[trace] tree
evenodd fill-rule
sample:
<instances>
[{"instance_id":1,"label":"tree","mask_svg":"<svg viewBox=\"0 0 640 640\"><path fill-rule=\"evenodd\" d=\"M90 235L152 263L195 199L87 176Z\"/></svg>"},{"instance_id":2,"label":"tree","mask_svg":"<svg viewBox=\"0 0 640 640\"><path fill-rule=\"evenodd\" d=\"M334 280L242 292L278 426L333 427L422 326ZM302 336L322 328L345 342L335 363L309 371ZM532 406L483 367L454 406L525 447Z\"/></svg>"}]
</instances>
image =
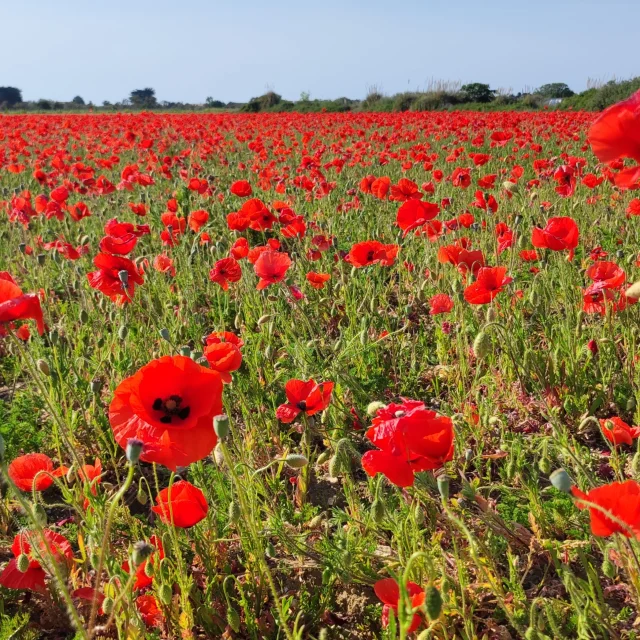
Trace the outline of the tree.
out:
<instances>
[{"instance_id":1,"label":"tree","mask_svg":"<svg viewBox=\"0 0 640 640\"><path fill-rule=\"evenodd\" d=\"M72 101L72 103L78 105L83 106L86 104L85 103L84 99L80 96L75 96Z\"/></svg>"},{"instance_id":2,"label":"tree","mask_svg":"<svg viewBox=\"0 0 640 640\"><path fill-rule=\"evenodd\" d=\"M22 95L20 90L16 88L12 87L0 87L0 104L6 103L10 107L11 107L18 103L22 102Z\"/></svg>"},{"instance_id":3,"label":"tree","mask_svg":"<svg viewBox=\"0 0 640 640\"><path fill-rule=\"evenodd\" d=\"M158 106L157 100L155 96L155 90L151 88L144 88L146 89L135 90L130 93L130 102L134 107L143 108L153 108Z\"/></svg>"},{"instance_id":4,"label":"tree","mask_svg":"<svg viewBox=\"0 0 640 640\"><path fill-rule=\"evenodd\" d=\"M574 92L564 83L548 83L536 89L535 93L547 99L560 98L565 98L573 96Z\"/></svg>"},{"instance_id":5,"label":"tree","mask_svg":"<svg viewBox=\"0 0 640 640\"><path fill-rule=\"evenodd\" d=\"M491 102L495 97L495 91L490 89L490 85L481 83L472 83L461 86L461 92L466 102L475 102L484 103Z\"/></svg>"},{"instance_id":6,"label":"tree","mask_svg":"<svg viewBox=\"0 0 640 640\"><path fill-rule=\"evenodd\" d=\"M205 103L207 107L212 108L224 108L226 104L219 100L214 99L213 97L209 96L208 98L207 96Z\"/></svg>"}]
</instances>

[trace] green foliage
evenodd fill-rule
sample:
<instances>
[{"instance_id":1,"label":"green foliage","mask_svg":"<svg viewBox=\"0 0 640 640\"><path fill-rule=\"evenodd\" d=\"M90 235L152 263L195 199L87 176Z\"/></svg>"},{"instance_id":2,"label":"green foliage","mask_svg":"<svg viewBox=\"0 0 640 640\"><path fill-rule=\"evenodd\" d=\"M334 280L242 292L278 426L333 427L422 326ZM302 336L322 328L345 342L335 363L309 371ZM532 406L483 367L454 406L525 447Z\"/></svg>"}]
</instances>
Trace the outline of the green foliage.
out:
<instances>
[{"instance_id":1,"label":"green foliage","mask_svg":"<svg viewBox=\"0 0 640 640\"><path fill-rule=\"evenodd\" d=\"M490 85L481 83L471 83L462 86L460 92L464 101L469 102L487 103L492 101L495 97L495 91L490 89Z\"/></svg>"},{"instance_id":2,"label":"green foliage","mask_svg":"<svg viewBox=\"0 0 640 640\"><path fill-rule=\"evenodd\" d=\"M22 102L22 95L20 89L13 87L0 87L0 106L5 105L9 107L12 107L18 103Z\"/></svg>"},{"instance_id":3,"label":"green foliage","mask_svg":"<svg viewBox=\"0 0 640 640\"><path fill-rule=\"evenodd\" d=\"M535 93L545 99L562 98L567 98L576 94L564 83L549 83L542 86L535 90Z\"/></svg>"},{"instance_id":4,"label":"green foliage","mask_svg":"<svg viewBox=\"0 0 640 640\"><path fill-rule=\"evenodd\" d=\"M130 94L129 99L133 107L145 109L154 108L158 106L154 88L145 88L143 89L133 90Z\"/></svg>"},{"instance_id":5,"label":"green foliage","mask_svg":"<svg viewBox=\"0 0 640 640\"><path fill-rule=\"evenodd\" d=\"M568 109L594 111L600 111L618 102L627 98L640 89L640 76L628 80L618 81L612 80L598 88L591 88L581 93L575 95L563 101L560 106L563 109Z\"/></svg>"}]
</instances>

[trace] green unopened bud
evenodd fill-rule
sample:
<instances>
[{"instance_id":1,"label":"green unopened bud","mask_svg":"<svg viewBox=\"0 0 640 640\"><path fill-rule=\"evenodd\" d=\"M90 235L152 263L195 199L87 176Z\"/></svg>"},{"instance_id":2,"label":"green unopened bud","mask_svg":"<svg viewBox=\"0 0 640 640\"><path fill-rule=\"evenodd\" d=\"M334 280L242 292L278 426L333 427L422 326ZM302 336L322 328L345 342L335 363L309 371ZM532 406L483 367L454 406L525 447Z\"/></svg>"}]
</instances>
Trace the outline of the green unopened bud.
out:
<instances>
[{"instance_id":1,"label":"green unopened bud","mask_svg":"<svg viewBox=\"0 0 640 640\"><path fill-rule=\"evenodd\" d=\"M487 323L495 322L497 318L497 313L496 309L492 306L489 306L488 310L487 308L486 319Z\"/></svg>"},{"instance_id":2,"label":"green unopened bud","mask_svg":"<svg viewBox=\"0 0 640 640\"><path fill-rule=\"evenodd\" d=\"M227 623L235 633L238 633L240 629L240 617L237 611L232 607L230 605L227 609Z\"/></svg>"},{"instance_id":3,"label":"green unopened bud","mask_svg":"<svg viewBox=\"0 0 640 640\"><path fill-rule=\"evenodd\" d=\"M144 573L146 577L151 578L155 575L155 568L154 564L150 561L147 561L144 568Z\"/></svg>"},{"instance_id":4,"label":"green unopened bud","mask_svg":"<svg viewBox=\"0 0 640 640\"><path fill-rule=\"evenodd\" d=\"M162 604L167 606L171 603L172 599L172 595L173 595L171 586L165 583L159 586L158 593L158 597Z\"/></svg>"},{"instance_id":5,"label":"green unopened bud","mask_svg":"<svg viewBox=\"0 0 640 640\"><path fill-rule=\"evenodd\" d=\"M378 411L386 406L385 404L379 401L372 401L367 407L366 413L370 417L375 417Z\"/></svg>"},{"instance_id":6,"label":"green unopened bud","mask_svg":"<svg viewBox=\"0 0 640 640\"><path fill-rule=\"evenodd\" d=\"M327 449L321 453L320 454L317 458L316 461L316 466L320 466L324 464L328 461L331 456L331 451Z\"/></svg>"},{"instance_id":7,"label":"green unopened bud","mask_svg":"<svg viewBox=\"0 0 640 640\"><path fill-rule=\"evenodd\" d=\"M148 559L151 555L153 553L154 547L145 541L138 541L133 545L132 558L133 564L137 567Z\"/></svg>"},{"instance_id":8,"label":"green unopened bud","mask_svg":"<svg viewBox=\"0 0 640 640\"><path fill-rule=\"evenodd\" d=\"M492 344L491 337L484 331L480 331L477 335L474 341L473 346L473 351L475 355L478 360L482 360L486 358L491 352Z\"/></svg>"},{"instance_id":9,"label":"green unopened bud","mask_svg":"<svg viewBox=\"0 0 640 640\"><path fill-rule=\"evenodd\" d=\"M551 473L549 479L552 485L558 490L566 493L570 493L573 485L573 481L568 474L564 469L558 469Z\"/></svg>"},{"instance_id":10,"label":"green unopened bud","mask_svg":"<svg viewBox=\"0 0 640 640\"><path fill-rule=\"evenodd\" d=\"M51 372L50 367L47 361L43 359L38 359L37 362L37 366L39 371L44 374L44 375L49 376Z\"/></svg>"},{"instance_id":11,"label":"green unopened bud","mask_svg":"<svg viewBox=\"0 0 640 640\"><path fill-rule=\"evenodd\" d=\"M371 508L371 516L374 522L378 524L382 523L386 514L386 511L384 503L381 499L377 498L372 502Z\"/></svg>"},{"instance_id":12,"label":"green unopened bud","mask_svg":"<svg viewBox=\"0 0 640 640\"><path fill-rule=\"evenodd\" d=\"M140 484L138 490L136 497L137 501L142 505L143 505L147 504L148 500L148 496L142 484Z\"/></svg>"},{"instance_id":13,"label":"green unopened bud","mask_svg":"<svg viewBox=\"0 0 640 640\"><path fill-rule=\"evenodd\" d=\"M46 259L46 255L44 254L38 254L37 257L37 261L40 266L44 265Z\"/></svg>"},{"instance_id":14,"label":"green unopened bud","mask_svg":"<svg viewBox=\"0 0 640 640\"><path fill-rule=\"evenodd\" d=\"M342 438L336 445L335 453L329 462L329 475L332 477L336 477L343 474L348 474L351 470L350 449L351 445L347 438Z\"/></svg>"},{"instance_id":15,"label":"green unopened bud","mask_svg":"<svg viewBox=\"0 0 640 640\"><path fill-rule=\"evenodd\" d=\"M229 432L229 420L228 415L222 414L214 417L213 423L215 432L218 438L224 440L228 436Z\"/></svg>"},{"instance_id":16,"label":"green unopened bud","mask_svg":"<svg viewBox=\"0 0 640 640\"><path fill-rule=\"evenodd\" d=\"M49 333L49 337L51 344L56 345L58 344L60 336L58 330L54 328Z\"/></svg>"},{"instance_id":17,"label":"green unopened bud","mask_svg":"<svg viewBox=\"0 0 640 640\"><path fill-rule=\"evenodd\" d=\"M39 503L35 503L32 508L32 513L34 521L42 527L46 527L48 519L44 506Z\"/></svg>"},{"instance_id":18,"label":"green unopened bud","mask_svg":"<svg viewBox=\"0 0 640 640\"><path fill-rule=\"evenodd\" d=\"M545 456L540 459L538 465L540 471L546 476L550 475L552 468L552 464L549 458Z\"/></svg>"},{"instance_id":19,"label":"green unopened bud","mask_svg":"<svg viewBox=\"0 0 640 640\"><path fill-rule=\"evenodd\" d=\"M119 328L118 332L118 336L120 340L125 340L127 336L128 332L128 326L123 324Z\"/></svg>"},{"instance_id":20,"label":"green unopened bud","mask_svg":"<svg viewBox=\"0 0 640 640\"><path fill-rule=\"evenodd\" d=\"M450 481L449 477L445 474L438 476L437 481L438 490L443 501L448 501L449 497Z\"/></svg>"},{"instance_id":21,"label":"green unopened bud","mask_svg":"<svg viewBox=\"0 0 640 640\"><path fill-rule=\"evenodd\" d=\"M112 613L114 606L115 603L113 598L109 597L105 597L102 604L102 608L103 612L107 615L109 615Z\"/></svg>"},{"instance_id":22,"label":"green unopened bud","mask_svg":"<svg viewBox=\"0 0 640 640\"><path fill-rule=\"evenodd\" d=\"M235 524L240 520L241 516L241 510L239 505L236 500L232 500L229 506L228 515L230 523Z\"/></svg>"},{"instance_id":23,"label":"green unopened bud","mask_svg":"<svg viewBox=\"0 0 640 640\"><path fill-rule=\"evenodd\" d=\"M265 314L258 319L257 324L259 326L261 326L266 323L270 320L271 316L270 314Z\"/></svg>"},{"instance_id":24,"label":"green unopened bud","mask_svg":"<svg viewBox=\"0 0 640 640\"><path fill-rule=\"evenodd\" d=\"M615 566L613 562L607 557L605 557L602 563L601 568L604 575L612 580L616 575L617 571Z\"/></svg>"},{"instance_id":25,"label":"green unopened bud","mask_svg":"<svg viewBox=\"0 0 640 640\"><path fill-rule=\"evenodd\" d=\"M425 600L425 607L429 620L433 621L439 619L442 609L443 602L440 592L435 585L432 584L427 586L425 593L426 593Z\"/></svg>"},{"instance_id":26,"label":"green unopened bud","mask_svg":"<svg viewBox=\"0 0 640 640\"><path fill-rule=\"evenodd\" d=\"M268 541L266 545L265 546L265 554L270 558L275 558L276 554L276 550L274 546L271 541Z\"/></svg>"},{"instance_id":27,"label":"green unopened bud","mask_svg":"<svg viewBox=\"0 0 640 640\"><path fill-rule=\"evenodd\" d=\"M16 565L19 572L24 573L28 572L30 562L28 557L24 552L18 555L16 561Z\"/></svg>"},{"instance_id":28,"label":"green unopened bud","mask_svg":"<svg viewBox=\"0 0 640 640\"><path fill-rule=\"evenodd\" d=\"M81 324L85 324L89 319L89 315L85 309L81 309L79 316L79 319Z\"/></svg>"},{"instance_id":29,"label":"green unopened bud","mask_svg":"<svg viewBox=\"0 0 640 640\"><path fill-rule=\"evenodd\" d=\"M303 468L308 465L308 459L304 455L291 453L285 457L285 463L289 466L295 469Z\"/></svg>"}]
</instances>

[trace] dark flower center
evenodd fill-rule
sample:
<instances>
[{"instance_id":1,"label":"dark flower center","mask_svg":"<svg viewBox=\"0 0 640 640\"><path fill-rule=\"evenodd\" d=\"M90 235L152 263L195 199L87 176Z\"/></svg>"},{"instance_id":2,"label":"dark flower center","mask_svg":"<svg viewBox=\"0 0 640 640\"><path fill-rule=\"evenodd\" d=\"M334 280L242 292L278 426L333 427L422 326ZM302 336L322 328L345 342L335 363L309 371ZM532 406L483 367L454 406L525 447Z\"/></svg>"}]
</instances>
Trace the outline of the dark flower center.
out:
<instances>
[{"instance_id":1,"label":"dark flower center","mask_svg":"<svg viewBox=\"0 0 640 640\"><path fill-rule=\"evenodd\" d=\"M162 413L162 415L159 419L162 424L172 424L174 418L181 420L187 419L190 413L190 407L186 406L182 406L183 399L177 395L171 395L166 399L156 398L153 403L152 408L154 411Z\"/></svg>"},{"instance_id":2,"label":"dark flower center","mask_svg":"<svg viewBox=\"0 0 640 640\"><path fill-rule=\"evenodd\" d=\"M375 251L372 250L367 253L367 261L371 261L374 259L375 255Z\"/></svg>"},{"instance_id":3,"label":"dark flower center","mask_svg":"<svg viewBox=\"0 0 640 640\"><path fill-rule=\"evenodd\" d=\"M307 407L307 405L306 401L302 400L303 401L299 401L296 406L302 411L306 411Z\"/></svg>"}]
</instances>

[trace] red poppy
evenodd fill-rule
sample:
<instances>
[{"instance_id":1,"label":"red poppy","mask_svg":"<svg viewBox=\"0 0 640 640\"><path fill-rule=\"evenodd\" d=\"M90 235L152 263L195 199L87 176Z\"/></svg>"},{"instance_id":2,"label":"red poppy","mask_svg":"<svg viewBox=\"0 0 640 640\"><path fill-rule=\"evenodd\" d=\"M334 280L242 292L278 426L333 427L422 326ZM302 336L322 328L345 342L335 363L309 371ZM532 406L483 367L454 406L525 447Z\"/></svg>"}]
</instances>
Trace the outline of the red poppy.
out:
<instances>
[{"instance_id":1,"label":"red poppy","mask_svg":"<svg viewBox=\"0 0 640 640\"><path fill-rule=\"evenodd\" d=\"M100 253L94 258L93 263L99 270L87 274L90 286L100 291L109 297L115 303L121 305L131 301L135 290L135 285L142 285L144 281L135 264L127 258ZM120 275L123 271L127 273L125 286Z\"/></svg>"},{"instance_id":2,"label":"red poppy","mask_svg":"<svg viewBox=\"0 0 640 640\"><path fill-rule=\"evenodd\" d=\"M521 250L519 253L519 257L525 262L532 262L538 260L538 253L534 250Z\"/></svg>"},{"instance_id":3,"label":"red poppy","mask_svg":"<svg viewBox=\"0 0 640 640\"><path fill-rule=\"evenodd\" d=\"M70 216L74 221L78 221L91 215L87 205L81 201L77 203L69 206L68 211Z\"/></svg>"},{"instance_id":4,"label":"red poppy","mask_svg":"<svg viewBox=\"0 0 640 640\"><path fill-rule=\"evenodd\" d=\"M406 178L401 178L396 185L391 185L389 200L394 201L408 201L412 199L420 200L422 198L422 194L419 190L417 184Z\"/></svg>"},{"instance_id":5,"label":"red poppy","mask_svg":"<svg viewBox=\"0 0 640 640\"><path fill-rule=\"evenodd\" d=\"M601 162L610 163L620 158L631 158L640 163L640 91L636 91L631 97L612 106L605 110L592 124L588 134L588 139L593 152Z\"/></svg>"},{"instance_id":6,"label":"red poppy","mask_svg":"<svg viewBox=\"0 0 640 640\"><path fill-rule=\"evenodd\" d=\"M54 477L60 477L66 474L68 469L64 465L55 470L52 460L47 455L40 453L31 453L15 458L8 467L8 473L10 478L19 489L23 491L43 491L50 487L54 481Z\"/></svg>"},{"instance_id":7,"label":"red poppy","mask_svg":"<svg viewBox=\"0 0 640 640\"><path fill-rule=\"evenodd\" d=\"M313 272L309 272L305 275L307 280L313 288L319 289L323 289L326 283L330 280L331 276L330 274Z\"/></svg>"},{"instance_id":8,"label":"red poppy","mask_svg":"<svg viewBox=\"0 0 640 640\"><path fill-rule=\"evenodd\" d=\"M459 244L441 246L438 252L438 261L441 263L449 263L454 264L463 275L470 271L474 275L478 273L480 269L484 267L485 263L484 256L481 250L469 250L463 247Z\"/></svg>"},{"instance_id":9,"label":"red poppy","mask_svg":"<svg viewBox=\"0 0 640 640\"><path fill-rule=\"evenodd\" d=\"M594 281L594 284L587 289L590 294L603 289L618 289L623 285L626 279L624 270L614 263L609 261L597 261L588 268L586 272L587 277Z\"/></svg>"},{"instance_id":10,"label":"red poppy","mask_svg":"<svg viewBox=\"0 0 640 640\"><path fill-rule=\"evenodd\" d=\"M374 180L371 184L371 194L378 198L382 200L386 199L388 193L390 188L391 182L388 177L382 177Z\"/></svg>"},{"instance_id":11,"label":"red poppy","mask_svg":"<svg viewBox=\"0 0 640 640\"><path fill-rule=\"evenodd\" d=\"M209 273L209 279L213 282L219 284L224 291L228 290L228 282L238 282L242 277L242 269L234 257L228 257L217 261Z\"/></svg>"},{"instance_id":12,"label":"red poppy","mask_svg":"<svg viewBox=\"0 0 640 640\"><path fill-rule=\"evenodd\" d=\"M209 218L209 213L204 210L197 210L190 213L188 219L188 223L189 227L193 232L198 233L202 227L206 224Z\"/></svg>"},{"instance_id":13,"label":"red poppy","mask_svg":"<svg viewBox=\"0 0 640 640\"><path fill-rule=\"evenodd\" d=\"M395 261L399 248L397 245L390 244L386 245L378 241L372 240L354 244L346 258L349 263L356 268L360 268L379 263L384 266L391 266Z\"/></svg>"},{"instance_id":14,"label":"red poppy","mask_svg":"<svg viewBox=\"0 0 640 640\"><path fill-rule=\"evenodd\" d=\"M209 343L204 350L204 354L211 368L220 373L223 382L230 383L232 380L230 373L237 370L241 366L242 360L242 354L237 346L230 342Z\"/></svg>"},{"instance_id":15,"label":"red poppy","mask_svg":"<svg viewBox=\"0 0 640 640\"><path fill-rule=\"evenodd\" d=\"M451 297L445 294L438 294L429 299L430 311L429 310L430 315L436 315L449 313L453 309L454 303Z\"/></svg>"},{"instance_id":16,"label":"red poppy","mask_svg":"<svg viewBox=\"0 0 640 640\"><path fill-rule=\"evenodd\" d=\"M202 491L187 481L182 480L162 490L156 497L156 505L151 508L159 517L162 522L181 528L190 528L205 518L208 511L208 504Z\"/></svg>"},{"instance_id":17,"label":"red poppy","mask_svg":"<svg viewBox=\"0 0 640 640\"><path fill-rule=\"evenodd\" d=\"M426 408L422 402L405 399L401 405L393 403L378 410L371 427L366 433L367 437L378 449L373 451L367 451L362 458L362 466L370 477L382 472L395 486L406 487L414 485L414 472L437 469L453 458L453 423L451 419Z\"/></svg>"},{"instance_id":18,"label":"red poppy","mask_svg":"<svg viewBox=\"0 0 640 640\"><path fill-rule=\"evenodd\" d=\"M156 599L153 595L141 595L136 598L136 606L144 623L148 627L154 627L162 629L164 622L164 617Z\"/></svg>"},{"instance_id":19,"label":"red poppy","mask_svg":"<svg viewBox=\"0 0 640 640\"><path fill-rule=\"evenodd\" d=\"M390 610L393 610L397 618L400 595L400 589L396 580L392 578L388 578L377 581L374 585L374 591L376 595L384 605L382 615L382 623L385 628L389 625ZM406 589L410 599L412 608L416 609L422 606L425 601L426 595L423 589L416 583L409 581L406 584ZM412 619L412 622L407 632L412 633L418 629L422 621L421 615L415 613Z\"/></svg>"},{"instance_id":20,"label":"red poppy","mask_svg":"<svg viewBox=\"0 0 640 640\"><path fill-rule=\"evenodd\" d=\"M121 447L126 448L129 439L138 439L144 443L141 460L162 464L175 471L178 466L185 466L203 458L211 452L217 441L212 425L214 417L222 412L222 381L219 373L196 364L191 358L183 356L164 356L145 365L137 373L121 382L116 389L109 410L109 418L115 439Z\"/></svg>"},{"instance_id":21,"label":"red poppy","mask_svg":"<svg viewBox=\"0 0 640 640\"><path fill-rule=\"evenodd\" d=\"M208 345L222 343L230 343L234 345L240 350L244 345L243 340L235 334L231 332L225 331L219 331L217 332L213 332L207 336L204 340L205 344Z\"/></svg>"},{"instance_id":22,"label":"red poppy","mask_svg":"<svg viewBox=\"0 0 640 640\"><path fill-rule=\"evenodd\" d=\"M252 188L249 182L245 180L238 180L233 183L230 188L231 193L239 197L243 198L248 197L252 195Z\"/></svg>"},{"instance_id":23,"label":"red poppy","mask_svg":"<svg viewBox=\"0 0 640 640\"><path fill-rule=\"evenodd\" d=\"M571 258L579 240L579 231L577 225L573 219L569 217L555 217L549 219L544 229L534 227L532 234L532 243L534 247L541 248L545 248L556 251L570 250Z\"/></svg>"},{"instance_id":24,"label":"red poppy","mask_svg":"<svg viewBox=\"0 0 640 640\"><path fill-rule=\"evenodd\" d=\"M31 531L25 531L15 536L11 549L15 559L22 554L28 555L29 562L26 572L22 572L18 568L16 559L11 560L0 575L0 585L11 589L44 592L46 588L45 581L46 573L42 565L48 566L50 562L71 564L73 557L73 551L67 539L62 535L47 529L43 531L44 540L41 540L40 536Z\"/></svg>"},{"instance_id":25,"label":"red poppy","mask_svg":"<svg viewBox=\"0 0 640 640\"><path fill-rule=\"evenodd\" d=\"M0 325L3 325L18 320L35 319L38 331L41 336L44 332L45 328L41 305L38 296L34 294L24 294L20 288L13 279L7 272L0 272ZM0 326L0 334L3 328Z\"/></svg>"},{"instance_id":26,"label":"red poppy","mask_svg":"<svg viewBox=\"0 0 640 640\"><path fill-rule=\"evenodd\" d=\"M640 427L632 427L618 417L612 417L607 419L600 419L600 425L603 433L606 438L615 445L623 444L632 445L634 439L640 438Z\"/></svg>"},{"instance_id":27,"label":"red poppy","mask_svg":"<svg viewBox=\"0 0 640 640\"><path fill-rule=\"evenodd\" d=\"M164 254L160 254L154 258L153 266L156 271L170 275L171 277L175 277L176 271L173 260Z\"/></svg>"},{"instance_id":28,"label":"red poppy","mask_svg":"<svg viewBox=\"0 0 640 640\"><path fill-rule=\"evenodd\" d=\"M476 281L464 290L464 297L470 304L486 304L492 301L503 289L503 287L512 282L512 278L506 276L507 267L484 267L479 270Z\"/></svg>"},{"instance_id":29,"label":"red poppy","mask_svg":"<svg viewBox=\"0 0 640 640\"><path fill-rule=\"evenodd\" d=\"M440 210L439 205L416 199L410 199L403 203L397 212L396 223L403 231L403 238L412 230L422 226L437 216Z\"/></svg>"},{"instance_id":30,"label":"red poppy","mask_svg":"<svg viewBox=\"0 0 640 640\"><path fill-rule=\"evenodd\" d=\"M247 239L243 237L237 239L233 245L230 250L231 255L237 260L243 259L248 256L249 250L249 244Z\"/></svg>"},{"instance_id":31,"label":"red poppy","mask_svg":"<svg viewBox=\"0 0 640 640\"><path fill-rule=\"evenodd\" d=\"M296 379L292 379L287 382L285 386L285 392L287 399L287 403L280 405L276 411L276 415L279 420L285 423L290 423L294 421L302 411L308 416L312 416L326 409L331 401L331 397L334 386L333 382L316 383L313 379L306 381Z\"/></svg>"},{"instance_id":32,"label":"red poppy","mask_svg":"<svg viewBox=\"0 0 640 640\"><path fill-rule=\"evenodd\" d=\"M264 289L272 284L278 283L284 279L286 273L291 266L292 262L288 254L270 250L263 251L255 262L254 267L255 273L260 279L256 288L260 290Z\"/></svg>"},{"instance_id":33,"label":"red poppy","mask_svg":"<svg viewBox=\"0 0 640 640\"><path fill-rule=\"evenodd\" d=\"M581 509L589 508L591 530L594 536L607 537L616 533L620 533L624 536L640 539L640 484L633 480L628 480L624 482L616 482L596 488L584 493L574 486L571 491L576 499L576 506ZM610 514L626 526L608 517L603 510ZM601 508L591 507L581 501L584 500Z\"/></svg>"}]
</instances>

